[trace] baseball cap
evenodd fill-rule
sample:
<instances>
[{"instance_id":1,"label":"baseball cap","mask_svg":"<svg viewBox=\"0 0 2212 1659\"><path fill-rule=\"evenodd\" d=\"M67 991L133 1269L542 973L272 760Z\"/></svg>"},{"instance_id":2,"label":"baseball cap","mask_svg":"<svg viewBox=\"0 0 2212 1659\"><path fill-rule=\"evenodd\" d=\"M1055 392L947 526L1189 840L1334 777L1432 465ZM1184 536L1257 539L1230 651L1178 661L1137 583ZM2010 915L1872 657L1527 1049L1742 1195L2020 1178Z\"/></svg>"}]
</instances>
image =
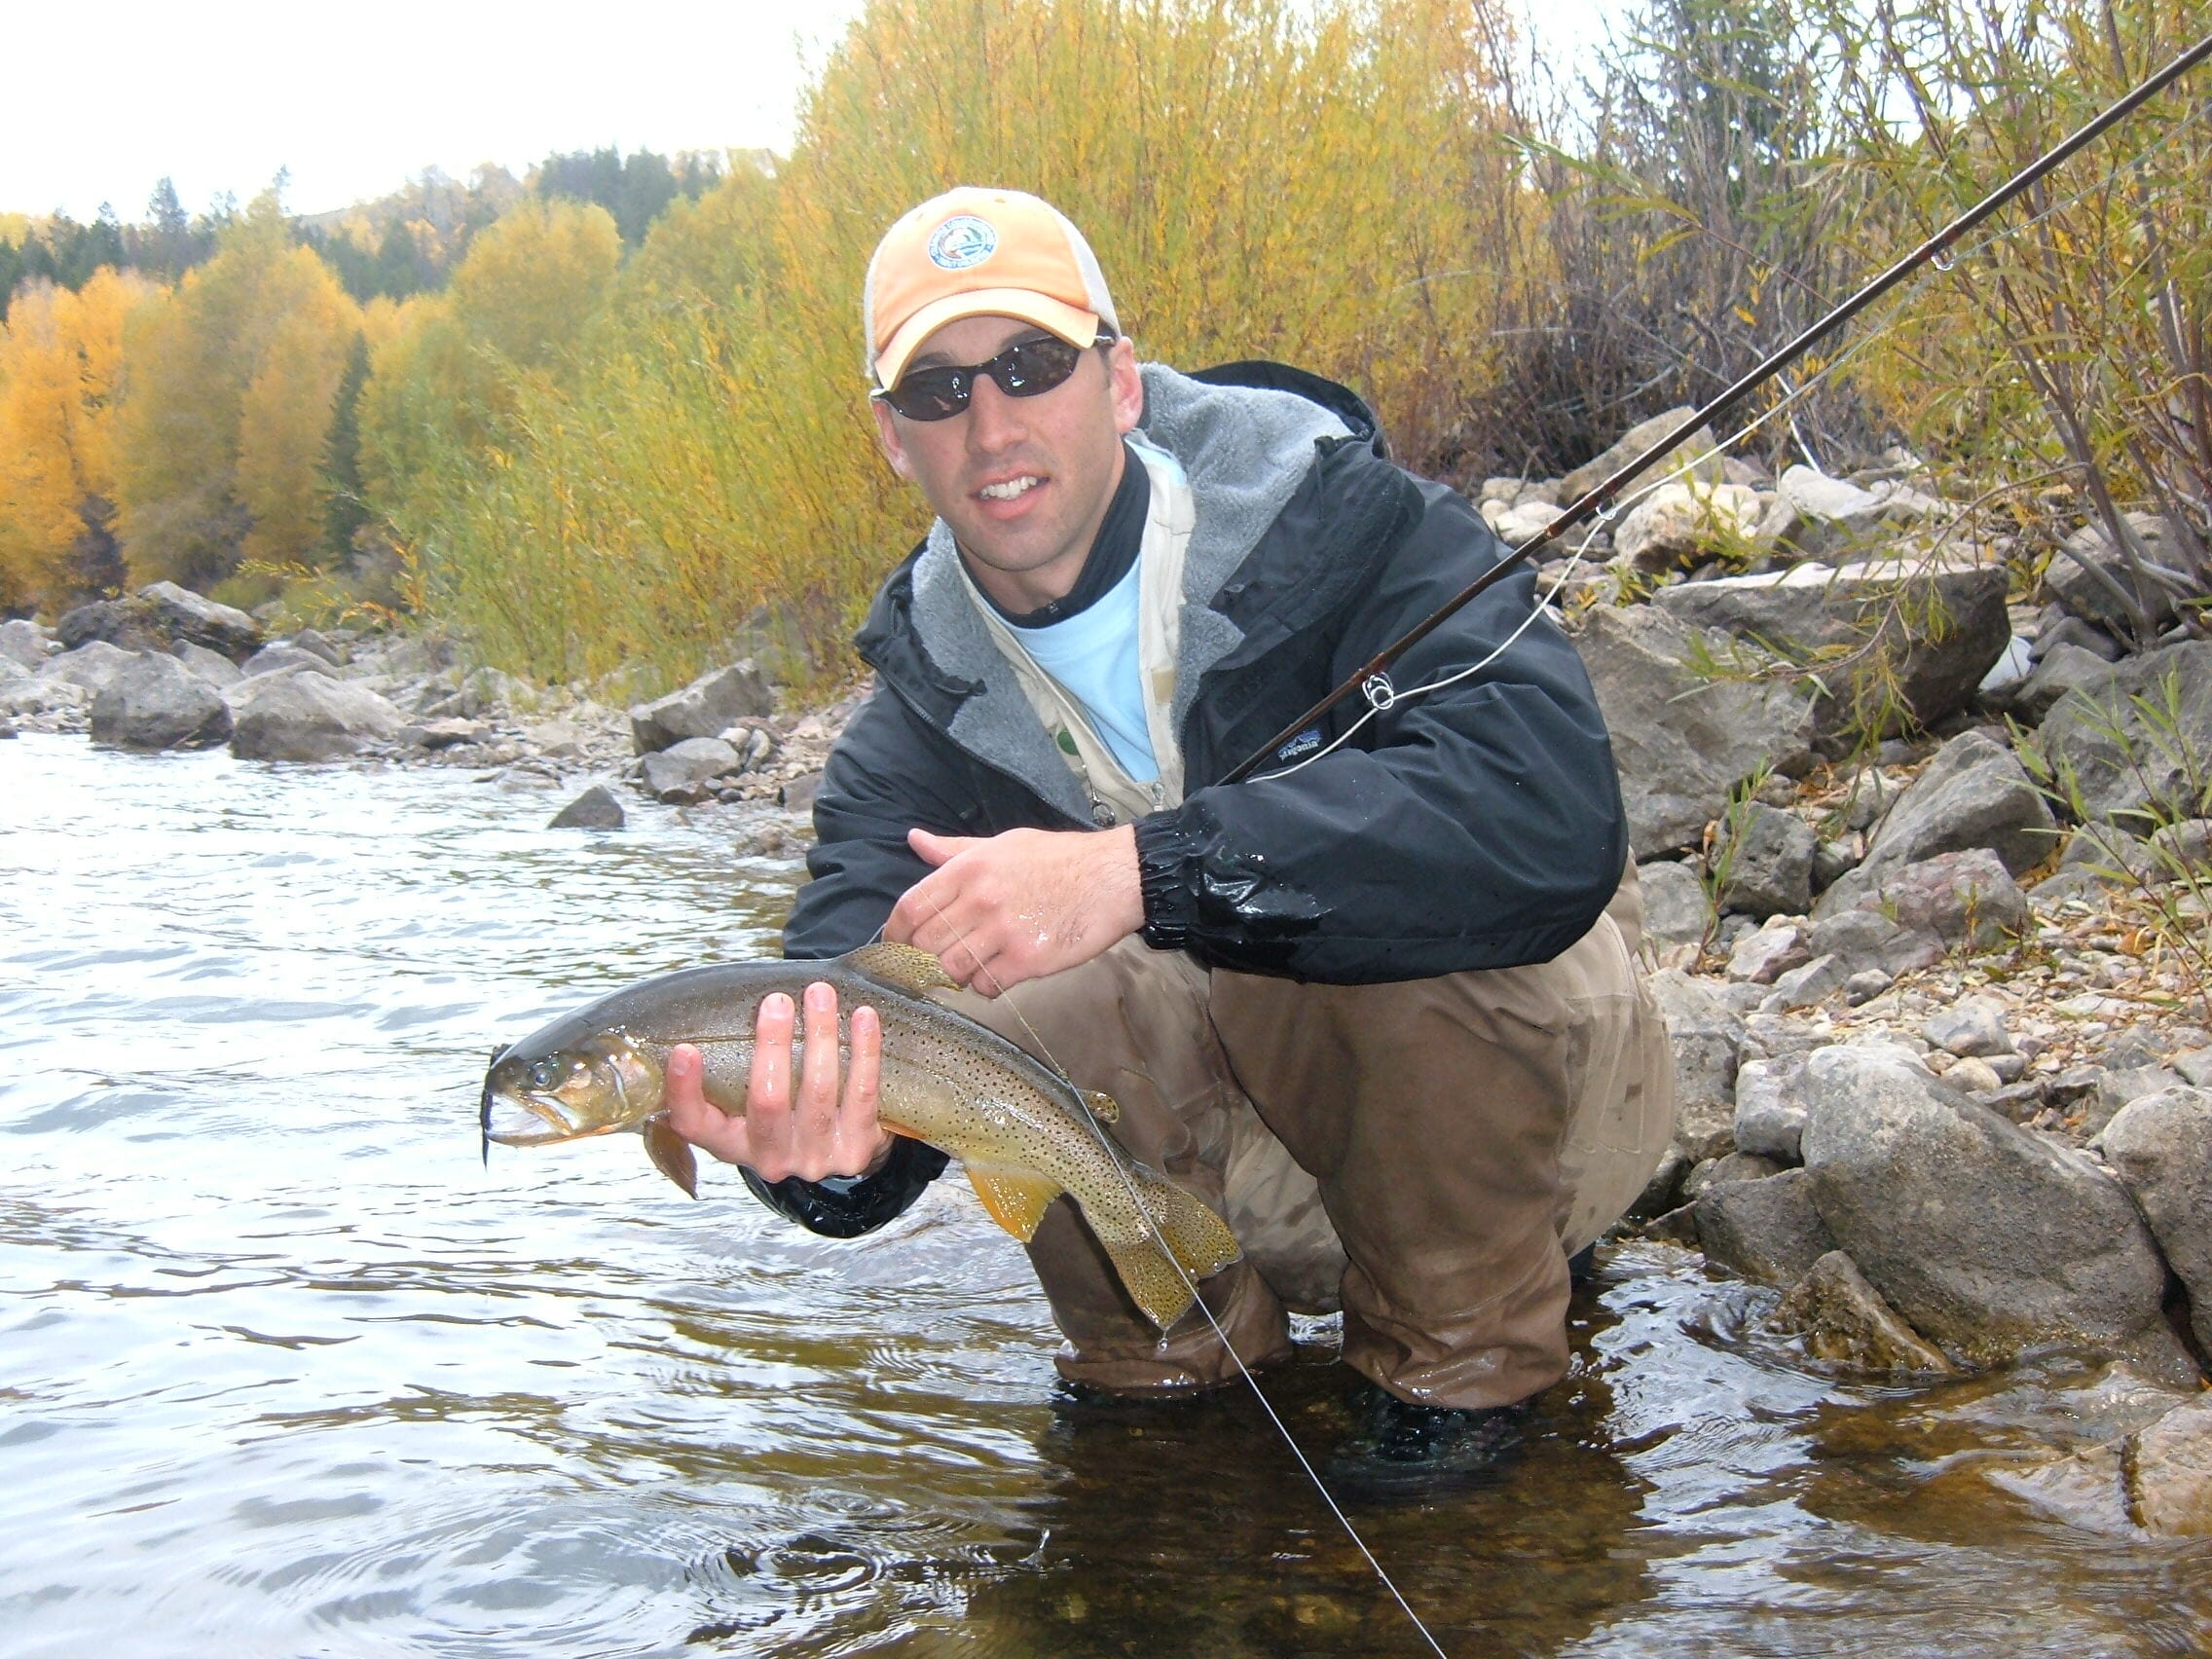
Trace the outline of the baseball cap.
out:
<instances>
[{"instance_id":1,"label":"baseball cap","mask_svg":"<svg viewBox=\"0 0 2212 1659\"><path fill-rule=\"evenodd\" d=\"M976 315L1007 315L1028 321L1072 344L1088 348L1100 332L1121 332L1098 262L1084 236L1064 215L1035 196L1011 190L960 187L934 198L903 215L883 237L868 265L864 303L868 370L878 387L893 387L923 341L949 322Z\"/></svg>"}]
</instances>

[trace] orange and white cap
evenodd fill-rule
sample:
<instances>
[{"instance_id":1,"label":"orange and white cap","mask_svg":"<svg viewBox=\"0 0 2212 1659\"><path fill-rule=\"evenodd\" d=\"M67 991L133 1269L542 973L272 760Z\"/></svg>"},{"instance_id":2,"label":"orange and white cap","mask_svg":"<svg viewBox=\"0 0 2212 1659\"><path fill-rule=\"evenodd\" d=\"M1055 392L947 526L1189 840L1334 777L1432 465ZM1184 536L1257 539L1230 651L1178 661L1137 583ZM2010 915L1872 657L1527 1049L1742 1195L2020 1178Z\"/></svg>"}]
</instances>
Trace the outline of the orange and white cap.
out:
<instances>
[{"instance_id":1,"label":"orange and white cap","mask_svg":"<svg viewBox=\"0 0 2212 1659\"><path fill-rule=\"evenodd\" d=\"M894 387L922 342L947 323L977 315L1007 315L1028 321L1072 344L1088 348L1101 332L1121 333L1099 264L1084 236L1063 214L1032 194L963 186L927 201L902 217L882 239L869 263L863 305L868 370L878 387Z\"/></svg>"}]
</instances>

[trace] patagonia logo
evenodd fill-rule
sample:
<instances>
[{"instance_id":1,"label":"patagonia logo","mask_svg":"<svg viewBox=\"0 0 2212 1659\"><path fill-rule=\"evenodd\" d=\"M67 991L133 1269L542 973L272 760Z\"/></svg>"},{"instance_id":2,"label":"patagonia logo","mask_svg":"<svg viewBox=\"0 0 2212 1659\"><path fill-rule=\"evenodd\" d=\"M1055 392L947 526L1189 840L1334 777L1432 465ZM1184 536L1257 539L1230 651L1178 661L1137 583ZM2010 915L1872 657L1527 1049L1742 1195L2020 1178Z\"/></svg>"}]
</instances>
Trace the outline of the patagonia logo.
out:
<instances>
[{"instance_id":1,"label":"patagonia logo","mask_svg":"<svg viewBox=\"0 0 2212 1659\"><path fill-rule=\"evenodd\" d=\"M1322 737L1321 729L1317 726L1307 729L1277 750L1276 758L1283 761L1292 760L1319 747Z\"/></svg>"},{"instance_id":2,"label":"patagonia logo","mask_svg":"<svg viewBox=\"0 0 2212 1659\"><path fill-rule=\"evenodd\" d=\"M963 214L948 219L932 234L926 245L928 256L934 264L946 271L957 272L973 268L990 257L999 242L997 233L990 223L974 215Z\"/></svg>"}]
</instances>

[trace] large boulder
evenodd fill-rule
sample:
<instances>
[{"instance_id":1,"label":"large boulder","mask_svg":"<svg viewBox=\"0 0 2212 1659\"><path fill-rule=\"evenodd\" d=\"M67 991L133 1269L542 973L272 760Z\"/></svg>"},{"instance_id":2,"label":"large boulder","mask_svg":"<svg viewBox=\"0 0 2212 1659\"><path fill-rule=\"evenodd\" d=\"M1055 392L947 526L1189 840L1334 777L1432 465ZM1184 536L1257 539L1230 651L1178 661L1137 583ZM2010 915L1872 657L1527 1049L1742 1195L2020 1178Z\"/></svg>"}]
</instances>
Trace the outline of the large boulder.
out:
<instances>
[{"instance_id":1,"label":"large boulder","mask_svg":"<svg viewBox=\"0 0 2212 1659\"><path fill-rule=\"evenodd\" d=\"M287 642L279 641L265 645L245 659L241 666L242 677L249 678L303 669L327 674L337 666L320 655Z\"/></svg>"},{"instance_id":2,"label":"large boulder","mask_svg":"<svg viewBox=\"0 0 2212 1659\"><path fill-rule=\"evenodd\" d=\"M304 669L286 673L256 676L243 681L226 695L234 713L233 752L242 758L304 761L327 760L355 753L370 744L396 739L405 723L400 712L383 696L357 683L338 682L320 673Z\"/></svg>"},{"instance_id":3,"label":"large boulder","mask_svg":"<svg viewBox=\"0 0 2212 1659\"><path fill-rule=\"evenodd\" d=\"M1701 651L1726 662L1731 643L1704 636L1650 607L1599 608L1585 614L1575 640L1604 716L1621 779L1633 851L1639 861L1700 841L1707 824L1720 817L1734 789L1763 766L1794 774L1809 765L1813 731L1813 695L1792 681L1738 678L1700 672L1693 664Z\"/></svg>"},{"instance_id":4,"label":"large boulder","mask_svg":"<svg viewBox=\"0 0 2212 1659\"><path fill-rule=\"evenodd\" d=\"M2055 705L2071 691L2095 689L2114 673L2112 660L2083 646L2063 641L2055 644L2039 658L2032 673L2003 700L2003 706L2013 716L2031 725L2039 724Z\"/></svg>"},{"instance_id":5,"label":"large boulder","mask_svg":"<svg viewBox=\"0 0 2212 1659\"><path fill-rule=\"evenodd\" d=\"M714 780L740 771L743 758L734 746L716 737L688 738L644 756L640 766L640 782L646 793L667 803L691 803L703 799Z\"/></svg>"},{"instance_id":6,"label":"large boulder","mask_svg":"<svg viewBox=\"0 0 2212 1659\"><path fill-rule=\"evenodd\" d=\"M197 676L219 691L239 682L243 676L240 667L227 656L191 641L178 641L169 647L169 653Z\"/></svg>"},{"instance_id":7,"label":"large boulder","mask_svg":"<svg viewBox=\"0 0 2212 1659\"><path fill-rule=\"evenodd\" d=\"M1814 1201L1811 1176L1804 1169L1788 1169L1761 1179L1717 1182L1705 1188L1694 1200L1693 1213L1701 1246L1709 1262L1754 1282L1781 1287L1797 1283L1835 1246Z\"/></svg>"},{"instance_id":8,"label":"large boulder","mask_svg":"<svg viewBox=\"0 0 2212 1659\"><path fill-rule=\"evenodd\" d=\"M28 670L38 669L59 646L36 621L20 618L0 621L0 658L12 661Z\"/></svg>"},{"instance_id":9,"label":"large boulder","mask_svg":"<svg viewBox=\"0 0 2212 1659\"><path fill-rule=\"evenodd\" d=\"M1863 561L1837 567L1806 562L1784 571L1678 584L1656 593L1653 603L1684 624L1728 635L1814 668L1830 661L1816 713L1817 737L1831 749L1867 731L1883 735L1909 721L1930 725L1964 708L2011 640L2004 569L1963 558L1944 561Z\"/></svg>"},{"instance_id":10,"label":"large boulder","mask_svg":"<svg viewBox=\"0 0 2212 1659\"><path fill-rule=\"evenodd\" d=\"M2174 818L2201 817L2212 804L2203 798L2204 756L2212 752L2212 642L2189 641L2118 663L2107 677L2060 698L2044 721L2037 741L2046 760L2070 778L2079 791L2079 807L2084 819L2103 820L2148 812Z\"/></svg>"},{"instance_id":11,"label":"large boulder","mask_svg":"<svg viewBox=\"0 0 2212 1659\"><path fill-rule=\"evenodd\" d=\"M1691 1164L1732 1151L1737 1070L1747 1035L1743 1020L1706 981L1671 968L1649 976L1646 982L1663 1016L1675 1057L1677 1111L1675 1142Z\"/></svg>"},{"instance_id":12,"label":"large boulder","mask_svg":"<svg viewBox=\"0 0 2212 1659\"><path fill-rule=\"evenodd\" d=\"M2116 547L2104 524L2092 520L2069 536L2048 563L2042 579L2046 593L2075 616L2125 638L2137 633L2136 605L2141 605L2144 622L2153 634L2170 622L2175 613L2173 594L2153 577L2137 578L2137 565ZM2137 558L2174 570L2189 568L2166 519L2146 513L2130 512L2121 515L2127 531L2137 544Z\"/></svg>"},{"instance_id":13,"label":"large boulder","mask_svg":"<svg viewBox=\"0 0 2212 1659\"><path fill-rule=\"evenodd\" d=\"M150 651L131 656L93 697L91 710L91 735L95 742L150 751L208 747L224 742L232 732L232 714L218 691L173 656Z\"/></svg>"},{"instance_id":14,"label":"large boulder","mask_svg":"<svg viewBox=\"0 0 2212 1659\"><path fill-rule=\"evenodd\" d=\"M171 582L155 582L125 598L92 602L69 610L58 619L56 631L63 645L72 649L96 640L129 650L164 650L178 640L189 640L238 660L249 653L261 640L262 627L244 612L213 601Z\"/></svg>"},{"instance_id":15,"label":"large boulder","mask_svg":"<svg viewBox=\"0 0 2212 1659\"><path fill-rule=\"evenodd\" d=\"M1891 929L1931 938L1941 945L1993 948L2026 927L2029 915L2026 897L1997 855L1986 848L1976 848L1870 871L1863 865L1841 877L1815 903L1812 947L1816 952L1843 950L1826 929L1848 911L1870 911Z\"/></svg>"},{"instance_id":16,"label":"large boulder","mask_svg":"<svg viewBox=\"0 0 2212 1659\"><path fill-rule=\"evenodd\" d=\"M1725 832L1715 846L1716 867L1722 871L1718 895L1722 907L1764 920L1777 914L1802 915L1812 901L1812 872L1819 840L1813 829L1791 812L1753 800L1725 820Z\"/></svg>"},{"instance_id":17,"label":"large boulder","mask_svg":"<svg viewBox=\"0 0 2212 1659\"><path fill-rule=\"evenodd\" d=\"M1881 821L1860 871L1871 877L1943 854L1984 847L1994 852L2009 873L2019 875L2046 859L2057 844L2057 826L2046 801L2009 748L1978 731L1969 731L1947 742Z\"/></svg>"},{"instance_id":18,"label":"large boulder","mask_svg":"<svg viewBox=\"0 0 2212 1659\"><path fill-rule=\"evenodd\" d=\"M80 687L89 694L95 694L126 665L138 653L95 639L50 658L35 672L38 679L49 682L61 682Z\"/></svg>"},{"instance_id":19,"label":"large boulder","mask_svg":"<svg viewBox=\"0 0 2212 1659\"><path fill-rule=\"evenodd\" d=\"M2166 1273L2151 1235L2122 1185L2086 1158L2026 1131L1944 1087L1908 1049L1882 1045L1840 1045L1815 1051L1806 1064L1807 1118L1800 1143L1819 1213L1834 1238L1904 1318L1957 1360L1979 1365L2006 1362L2035 1345L2057 1343L2124 1353L2175 1377L2191 1365L2161 1314Z\"/></svg>"},{"instance_id":20,"label":"large boulder","mask_svg":"<svg viewBox=\"0 0 2212 1659\"><path fill-rule=\"evenodd\" d=\"M1686 406L1670 410L1632 426L1617 442L1592 461L1568 473L1560 483L1559 494L1562 504L1569 504L1624 466L1648 455L1695 411ZM1650 483L1661 474L1688 464L1691 478L1714 484L1723 481L1721 459L1711 426L1700 426L1665 457L1654 459L1624 487L1624 494Z\"/></svg>"},{"instance_id":21,"label":"large boulder","mask_svg":"<svg viewBox=\"0 0 2212 1659\"><path fill-rule=\"evenodd\" d=\"M1885 496L1799 463L1787 468L1778 481L1778 492L1793 510L1799 522L1788 539L1803 552L1821 554L1870 544L1894 524L1905 518Z\"/></svg>"},{"instance_id":22,"label":"large boulder","mask_svg":"<svg viewBox=\"0 0 2212 1659\"><path fill-rule=\"evenodd\" d=\"M1700 874L1688 865L1677 862L1656 861L1638 866L1639 886L1643 904L1643 937L1659 953L1676 946L1694 946L1703 942L1715 922L1712 903Z\"/></svg>"},{"instance_id":23,"label":"large boulder","mask_svg":"<svg viewBox=\"0 0 2212 1659\"><path fill-rule=\"evenodd\" d=\"M704 674L682 690L629 710L634 744L638 754L650 754L691 738L715 738L742 719L766 716L773 712L773 693L750 660Z\"/></svg>"},{"instance_id":24,"label":"large boulder","mask_svg":"<svg viewBox=\"0 0 2212 1659\"><path fill-rule=\"evenodd\" d=\"M2190 1299L2193 1325L2200 1349L2212 1354L2212 1091L2178 1086L2141 1096L2123 1105L2099 1133L2096 1144L2134 1198Z\"/></svg>"}]
</instances>

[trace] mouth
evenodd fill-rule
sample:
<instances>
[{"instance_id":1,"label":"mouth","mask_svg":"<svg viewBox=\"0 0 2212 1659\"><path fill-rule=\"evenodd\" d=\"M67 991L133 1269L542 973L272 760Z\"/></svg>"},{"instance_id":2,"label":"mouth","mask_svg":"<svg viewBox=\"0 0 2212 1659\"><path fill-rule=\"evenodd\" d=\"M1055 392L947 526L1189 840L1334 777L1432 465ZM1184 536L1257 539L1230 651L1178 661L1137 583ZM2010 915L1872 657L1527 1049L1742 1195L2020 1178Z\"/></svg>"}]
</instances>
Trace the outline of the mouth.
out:
<instances>
[{"instance_id":1,"label":"mouth","mask_svg":"<svg viewBox=\"0 0 2212 1659\"><path fill-rule=\"evenodd\" d=\"M1026 510L1039 491L1049 483L1048 477L1034 473L1023 473L982 485L973 493L973 498L988 513L995 517L1010 517Z\"/></svg>"},{"instance_id":2,"label":"mouth","mask_svg":"<svg viewBox=\"0 0 2212 1659\"><path fill-rule=\"evenodd\" d=\"M483 1107L483 1126L487 1146L493 1142L513 1146L544 1144L575 1138L581 1133L571 1123L555 1098L534 1093L492 1092L488 1088Z\"/></svg>"}]
</instances>

